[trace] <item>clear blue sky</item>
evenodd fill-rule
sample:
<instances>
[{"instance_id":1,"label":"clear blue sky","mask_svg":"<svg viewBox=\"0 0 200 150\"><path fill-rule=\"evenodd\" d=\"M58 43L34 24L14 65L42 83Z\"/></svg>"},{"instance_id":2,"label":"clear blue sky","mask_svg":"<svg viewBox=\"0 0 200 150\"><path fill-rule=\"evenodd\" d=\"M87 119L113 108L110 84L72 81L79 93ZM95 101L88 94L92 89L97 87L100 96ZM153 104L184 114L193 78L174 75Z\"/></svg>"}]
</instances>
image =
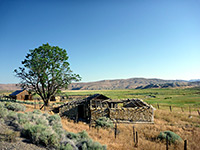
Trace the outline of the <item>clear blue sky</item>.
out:
<instances>
[{"instance_id":1,"label":"clear blue sky","mask_svg":"<svg viewBox=\"0 0 200 150\"><path fill-rule=\"evenodd\" d=\"M200 78L200 0L101 0L31 0L0 0L0 83L17 83L19 80L14 75L13 70L19 67L29 49L34 49L47 42L51 45L55 45L66 49L70 58L71 69L76 73L80 74L83 82L95 81L107 79L123 79L135 77L170 79L195 79Z\"/></svg>"}]
</instances>

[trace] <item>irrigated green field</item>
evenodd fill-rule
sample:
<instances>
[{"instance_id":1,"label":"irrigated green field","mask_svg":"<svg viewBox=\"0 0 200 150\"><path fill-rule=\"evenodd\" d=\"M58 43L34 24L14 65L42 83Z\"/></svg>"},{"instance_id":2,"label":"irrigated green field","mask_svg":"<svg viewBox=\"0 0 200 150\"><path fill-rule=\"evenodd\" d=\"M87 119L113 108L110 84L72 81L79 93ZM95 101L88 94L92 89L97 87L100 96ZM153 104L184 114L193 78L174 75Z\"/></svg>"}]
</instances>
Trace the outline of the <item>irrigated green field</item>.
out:
<instances>
[{"instance_id":1,"label":"irrigated green field","mask_svg":"<svg viewBox=\"0 0 200 150\"><path fill-rule=\"evenodd\" d=\"M180 107L189 107L187 106L196 107L200 107L200 88L189 88L187 89L145 89L121 90L72 90L74 91L70 90L64 91L64 93L70 96L73 95L86 95L95 94L97 93L105 95L110 98L113 99L123 99L140 98L144 100L146 102L153 105L158 105L156 104L163 105L170 105Z\"/></svg>"}]
</instances>

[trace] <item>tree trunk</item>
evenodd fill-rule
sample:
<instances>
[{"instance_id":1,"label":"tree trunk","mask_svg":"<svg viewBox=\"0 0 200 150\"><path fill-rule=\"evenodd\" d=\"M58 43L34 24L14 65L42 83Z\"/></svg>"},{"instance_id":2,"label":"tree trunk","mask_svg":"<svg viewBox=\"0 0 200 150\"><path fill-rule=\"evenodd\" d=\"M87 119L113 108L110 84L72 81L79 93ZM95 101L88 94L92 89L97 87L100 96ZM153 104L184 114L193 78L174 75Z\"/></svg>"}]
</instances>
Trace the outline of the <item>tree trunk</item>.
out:
<instances>
[{"instance_id":1,"label":"tree trunk","mask_svg":"<svg viewBox=\"0 0 200 150\"><path fill-rule=\"evenodd\" d=\"M48 108L49 104L49 99L45 100L43 100L44 103L40 109L41 111L42 108L47 106Z\"/></svg>"}]
</instances>

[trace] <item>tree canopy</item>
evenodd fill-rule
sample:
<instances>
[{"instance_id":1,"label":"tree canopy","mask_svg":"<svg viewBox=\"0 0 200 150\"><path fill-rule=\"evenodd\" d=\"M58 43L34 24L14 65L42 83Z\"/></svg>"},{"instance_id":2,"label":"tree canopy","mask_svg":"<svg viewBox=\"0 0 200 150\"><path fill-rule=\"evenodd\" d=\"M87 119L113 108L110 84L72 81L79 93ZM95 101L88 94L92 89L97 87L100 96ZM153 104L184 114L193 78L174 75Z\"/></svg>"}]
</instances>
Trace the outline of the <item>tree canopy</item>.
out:
<instances>
[{"instance_id":1,"label":"tree canopy","mask_svg":"<svg viewBox=\"0 0 200 150\"><path fill-rule=\"evenodd\" d=\"M15 73L17 77L19 77L21 81L20 84L23 88L27 88L32 90L40 96L44 102L45 105L48 105L50 98L60 91L60 89L64 88L66 89L69 84L73 81L80 81L81 77L77 74L73 73L69 66L67 51L64 49L60 48L57 46L51 46L47 43L48 44L44 44L33 50L29 50L25 58L22 62L23 67L19 67L19 68L14 70Z\"/></svg>"}]
</instances>

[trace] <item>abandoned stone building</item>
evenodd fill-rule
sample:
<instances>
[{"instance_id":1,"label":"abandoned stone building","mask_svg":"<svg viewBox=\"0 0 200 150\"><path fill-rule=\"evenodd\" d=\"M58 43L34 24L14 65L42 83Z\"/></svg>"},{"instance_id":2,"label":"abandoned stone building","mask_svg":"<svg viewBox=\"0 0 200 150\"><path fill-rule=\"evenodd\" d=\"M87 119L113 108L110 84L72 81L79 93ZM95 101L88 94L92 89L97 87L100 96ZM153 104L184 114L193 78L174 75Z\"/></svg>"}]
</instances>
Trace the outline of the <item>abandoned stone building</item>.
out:
<instances>
[{"instance_id":1,"label":"abandoned stone building","mask_svg":"<svg viewBox=\"0 0 200 150\"><path fill-rule=\"evenodd\" d=\"M89 123L94 123L97 118L102 117L108 117L115 122L122 123L153 123L154 121L154 112L155 108L139 99L116 100L112 100L105 96L101 94L95 94L93 95L88 97L82 100L70 101L59 107L55 111L59 112L60 116L65 116L71 119L76 120L80 120L85 121Z\"/></svg>"}]
</instances>

